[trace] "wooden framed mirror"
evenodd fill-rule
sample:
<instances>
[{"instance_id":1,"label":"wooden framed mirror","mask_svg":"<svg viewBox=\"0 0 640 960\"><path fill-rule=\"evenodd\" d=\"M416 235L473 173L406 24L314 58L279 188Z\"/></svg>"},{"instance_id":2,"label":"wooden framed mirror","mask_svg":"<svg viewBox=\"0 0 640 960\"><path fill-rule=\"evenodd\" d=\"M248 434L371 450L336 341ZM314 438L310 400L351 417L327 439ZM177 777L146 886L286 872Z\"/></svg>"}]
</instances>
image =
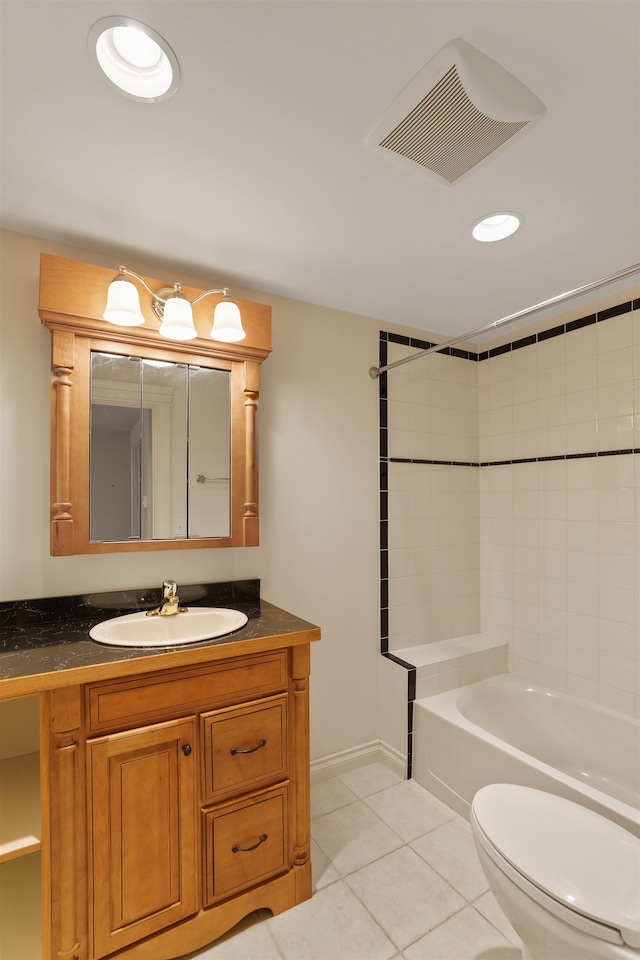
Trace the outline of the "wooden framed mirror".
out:
<instances>
[{"instance_id":1,"label":"wooden framed mirror","mask_svg":"<svg viewBox=\"0 0 640 960\"><path fill-rule=\"evenodd\" d=\"M265 305L238 300L246 338L236 344L210 340L212 304L203 299L193 307L197 338L185 342L163 338L148 299L140 297L145 323L136 327L117 327L102 318L109 283L117 271L42 254L41 258L39 316L52 335L51 426L51 552L52 556L171 549L255 546L259 541L258 401L260 365L271 351L271 309ZM194 300L203 291L184 287L185 297ZM143 277L152 289L161 289L164 281Z\"/></svg>"}]
</instances>

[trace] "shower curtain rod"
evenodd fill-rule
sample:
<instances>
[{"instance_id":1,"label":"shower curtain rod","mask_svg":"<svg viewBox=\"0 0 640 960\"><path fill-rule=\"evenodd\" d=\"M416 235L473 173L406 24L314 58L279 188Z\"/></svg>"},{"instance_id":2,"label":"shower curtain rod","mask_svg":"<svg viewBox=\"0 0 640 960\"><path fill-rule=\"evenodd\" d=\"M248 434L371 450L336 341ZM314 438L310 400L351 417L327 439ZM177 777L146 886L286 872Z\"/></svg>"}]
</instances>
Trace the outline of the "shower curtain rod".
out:
<instances>
[{"instance_id":1,"label":"shower curtain rod","mask_svg":"<svg viewBox=\"0 0 640 960\"><path fill-rule=\"evenodd\" d=\"M637 263L614 274L556 296L464 334L454 337L384 366L369 368L369 375L372 379L376 379L383 373L396 367L432 353L442 351L456 344L513 322L518 319L524 318L549 306L561 303L579 295L589 292L616 281L630 276L640 271L640 263Z\"/></svg>"}]
</instances>

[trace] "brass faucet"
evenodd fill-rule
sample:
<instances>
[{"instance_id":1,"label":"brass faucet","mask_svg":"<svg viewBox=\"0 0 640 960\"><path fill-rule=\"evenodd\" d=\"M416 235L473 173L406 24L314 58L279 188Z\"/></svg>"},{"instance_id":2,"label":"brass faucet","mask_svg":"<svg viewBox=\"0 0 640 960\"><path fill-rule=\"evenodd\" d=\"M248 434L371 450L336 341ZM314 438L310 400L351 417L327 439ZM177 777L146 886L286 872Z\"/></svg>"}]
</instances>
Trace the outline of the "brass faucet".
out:
<instances>
[{"instance_id":1,"label":"brass faucet","mask_svg":"<svg viewBox=\"0 0 640 960\"><path fill-rule=\"evenodd\" d=\"M163 599L159 607L152 610L147 611L147 616L172 616L181 613L187 612L187 608L179 606L178 586L176 582L171 580L163 581L162 593Z\"/></svg>"}]
</instances>

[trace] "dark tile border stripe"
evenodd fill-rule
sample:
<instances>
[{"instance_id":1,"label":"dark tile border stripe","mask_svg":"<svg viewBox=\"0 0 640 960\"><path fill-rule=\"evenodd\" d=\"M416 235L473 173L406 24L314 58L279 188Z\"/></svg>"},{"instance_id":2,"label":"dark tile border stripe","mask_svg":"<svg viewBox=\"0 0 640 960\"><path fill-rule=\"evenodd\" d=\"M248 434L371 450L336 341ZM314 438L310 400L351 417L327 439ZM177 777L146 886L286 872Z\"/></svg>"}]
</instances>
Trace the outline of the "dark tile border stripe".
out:
<instances>
[{"instance_id":1,"label":"dark tile border stripe","mask_svg":"<svg viewBox=\"0 0 640 960\"><path fill-rule=\"evenodd\" d=\"M478 461L480 462L394 457L387 457L384 463L405 463L423 465L437 465L483 467L487 467L512 464L511 465L590 458L640 454L640 448L626 448L622 449L599 451L592 451L536 457L500 460L496 461ZM387 480L386 492L388 492L388 482Z\"/></svg>"},{"instance_id":2,"label":"dark tile border stripe","mask_svg":"<svg viewBox=\"0 0 640 960\"><path fill-rule=\"evenodd\" d=\"M411 779L413 766L413 707L416 691L416 667L389 652L389 593L388 508L388 463L403 463L479 467L634 454L640 454L640 448L580 453L499 461L471 462L388 457L388 394L387 371L378 377L380 427L379 428L380 484L379 510L380 509L380 654L407 669L407 776ZM478 362L571 332L640 308L639 298L524 337L501 346L477 353L452 347L439 352L445 355ZM388 343L405 345L420 350L429 349L434 343L385 331L379 331L379 367L385 367L388 362Z\"/></svg>"}]
</instances>

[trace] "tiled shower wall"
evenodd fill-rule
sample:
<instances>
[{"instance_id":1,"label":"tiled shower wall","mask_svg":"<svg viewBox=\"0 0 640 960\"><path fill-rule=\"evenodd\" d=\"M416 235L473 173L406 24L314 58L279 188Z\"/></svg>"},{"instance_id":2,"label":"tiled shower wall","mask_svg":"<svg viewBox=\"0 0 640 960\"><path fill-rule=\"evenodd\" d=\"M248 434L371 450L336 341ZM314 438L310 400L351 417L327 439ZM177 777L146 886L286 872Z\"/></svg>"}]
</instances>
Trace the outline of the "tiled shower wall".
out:
<instances>
[{"instance_id":1,"label":"tiled shower wall","mask_svg":"<svg viewBox=\"0 0 640 960\"><path fill-rule=\"evenodd\" d=\"M389 627L389 650L397 649L476 632L480 630L479 471L477 362L434 354L398 368L387 375L388 395ZM389 343L389 363L416 351L416 347Z\"/></svg>"},{"instance_id":2,"label":"tiled shower wall","mask_svg":"<svg viewBox=\"0 0 640 960\"><path fill-rule=\"evenodd\" d=\"M640 306L637 301L591 315L514 340L478 355L431 355L390 371L381 387L381 481L386 482L388 519L382 540L383 618L383 649L394 650L481 631L510 644L509 669L520 676L640 717ZM423 343L383 334L389 362L415 352Z\"/></svg>"}]
</instances>

